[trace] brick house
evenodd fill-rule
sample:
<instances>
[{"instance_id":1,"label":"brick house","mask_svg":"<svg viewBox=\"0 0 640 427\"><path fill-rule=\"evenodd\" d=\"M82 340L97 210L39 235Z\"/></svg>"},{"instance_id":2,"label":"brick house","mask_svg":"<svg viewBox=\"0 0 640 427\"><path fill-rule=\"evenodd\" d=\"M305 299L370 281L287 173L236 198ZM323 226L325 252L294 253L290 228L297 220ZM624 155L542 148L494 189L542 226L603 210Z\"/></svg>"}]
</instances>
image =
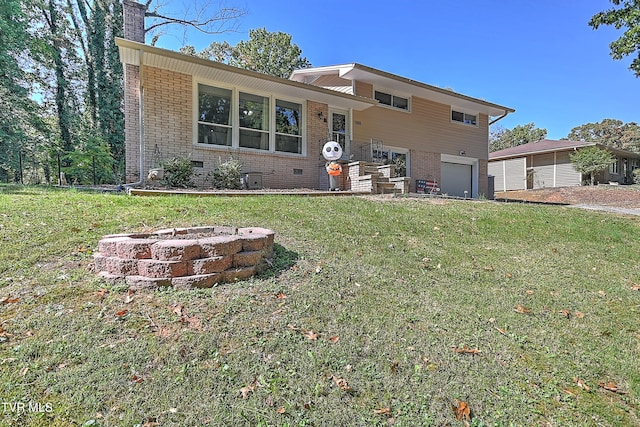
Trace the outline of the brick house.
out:
<instances>
[{"instance_id":1,"label":"brick house","mask_svg":"<svg viewBox=\"0 0 640 427\"><path fill-rule=\"evenodd\" d=\"M321 150L325 142L335 139L344 147L342 189L379 191L374 182L394 180L393 167L379 168L373 164L396 162L404 167L395 185L403 191L416 191L417 180L436 180L444 194L475 197L487 192L488 137L489 125L516 110L357 64L312 68L295 71L289 79L278 78L144 44L144 6L129 0L124 0L125 26L124 39L116 39L125 73L125 109L126 177L129 183L143 183L150 169L173 157L188 156L195 166L198 186L207 186L209 176L220 161L234 158L242 163L244 172L260 177L261 185L268 188L327 188L328 182Z\"/></svg>"}]
</instances>

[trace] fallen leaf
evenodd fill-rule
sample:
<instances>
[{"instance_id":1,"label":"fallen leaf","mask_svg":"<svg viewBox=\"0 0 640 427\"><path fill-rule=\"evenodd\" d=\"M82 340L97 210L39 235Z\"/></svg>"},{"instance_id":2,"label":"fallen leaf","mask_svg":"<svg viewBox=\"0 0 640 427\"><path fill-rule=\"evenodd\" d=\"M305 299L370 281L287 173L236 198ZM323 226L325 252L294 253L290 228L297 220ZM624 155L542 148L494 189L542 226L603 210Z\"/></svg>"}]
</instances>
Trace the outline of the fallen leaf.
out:
<instances>
[{"instance_id":1,"label":"fallen leaf","mask_svg":"<svg viewBox=\"0 0 640 427\"><path fill-rule=\"evenodd\" d=\"M286 411L285 407L280 407L275 411L278 412L280 414L284 414Z\"/></svg>"},{"instance_id":2,"label":"fallen leaf","mask_svg":"<svg viewBox=\"0 0 640 427\"><path fill-rule=\"evenodd\" d=\"M636 284L634 284L631 289L634 291L640 291L640 285Z\"/></svg>"},{"instance_id":3,"label":"fallen leaf","mask_svg":"<svg viewBox=\"0 0 640 427\"><path fill-rule=\"evenodd\" d=\"M560 310L559 313L563 316L570 319L571 313L570 311L565 309L566 310Z\"/></svg>"},{"instance_id":4,"label":"fallen leaf","mask_svg":"<svg viewBox=\"0 0 640 427\"><path fill-rule=\"evenodd\" d=\"M597 292L599 293L598 294L603 297L605 297L607 295L605 291L601 290Z\"/></svg>"},{"instance_id":5,"label":"fallen leaf","mask_svg":"<svg viewBox=\"0 0 640 427\"><path fill-rule=\"evenodd\" d=\"M254 378L254 379L251 383L246 386L241 388L240 391L241 395L243 399L247 399L248 398L250 393L254 391L258 384L257 378Z\"/></svg>"},{"instance_id":6,"label":"fallen leaf","mask_svg":"<svg viewBox=\"0 0 640 427\"><path fill-rule=\"evenodd\" d=\"M29 370L29 367L24 367L20 372L20 376L25 376Z\"/></svg>"},{"instance_id":7,"label":"fallen leaf","mask_svg":"<svg viewBox=\"0 0 640 427\"><path fill-rule=\"evenodd\" d=\"M171 305L173 306L169 306L169 308L171 311L173 313L179 316L182 316L183 312L183 306L181 305Z\"/></svg>"},{"instance_id":8,"label":"fallen leaf","mask_svg":"<svg viewBox=\"0 0 640 427\"><path fill-rule=\"evenodd\" d=\"M333 374L331 378L334 382L334 383L344 391L351 391L352 389L351 387L345 379L339 378L334 375Z\"/></svg>"},{"instance_id":9,"label":"fallen leaf","mask_svg":"<svg viewBox=\"0 0 640 427\"><path fill-rule=\"evenodd\" d=\"M390 415L391 413L391 408L389 407L384 407L382 408L373 410L374 415L375 414L382 415Z\"/></svg>"},{"instance_id":10,"label":"fallen leaf","mask_svg":"<svg viewBox=\"0 0 640 427\"><path fill-rule=\"evenodd\" d=\"M308 410L312 409L311 408L311 406L312 402L310 401L303 403L303 407Z\"/></svg>"},{"instance_id":11,"label":"fallen leaf","mask_svg":"<svg viewBox=\"0 0 640 427\"><path fill-rule=\"evenodd\" d=\"M301 328L295 326L295 325L292 324L288 324L287 326L290 330L297 331Z\"/></svg>"},{"instance_id":12,"label":"fallen leaf","mask_svg":"<svg viewBox=\"0 0 640 427\"><path fill-rule=\"evenodd\" d=\"M155 427L160 426L160 423L156 421L158 420L154 418L150 418L140 427Z\"/></svg>"},{"instance_id":13,"label":"fallen leaf","mask_svg":"<svg viewBox=\"0 0 640 427\"><path fill-rule=\"evenodd\" d=\"M394 361L391 365L390 369L392 373L396 373L399 363L398 361Z\"/></svg>"},{"instance_id":14,"label":"fallen leaf","mask_svg":"<svg viewBox=\"0 0 640 427\"><path fill-rule=\"evenodd\" d=\"M303 336L309 340L310 340L314 341L318 339L319 335L320 334L316 334L313 330L309 330L307 331L303 331Z\"/></svg>"},{"instance_id":15,"label":"fallen leaf","mask_svg":"<svg viewBox=\"0 0 640 427\"><path fill-rule=\"evenodd\" d=\"M332 336L334 337L330 337L329 340L330 341L333 343L337 343L339 340L340 339L339 336Z\"/></svg>"},{"instance_id":16,"label":"fallen leaf","mask_svg":"<svg viewBox=\"0 0 640 427\"><path fill-rule=\"evenodd\" d=\"M10 296L8 296L0 300L0 303L4 304L8 304L15 303L19 302L21 300L18 298L13 298Z\"/></svg>"},{"instance_id":17,"label":"fallen leaf","mask_svg":"<svg viewBox=\"0 0 640 427\"><path fill-rule=\"evenodd\" d=\"M273 397L270 394L265 400L265 404L270 407L273 407L274 405Z\"/></svg>"},{"instance_id":18,"label":"fallen leaf","mask_svg":"<svg viewBox=\"0 0 640 427\"><path fill-rule=\"evenodd\" d=\"M579 311L575 311L574 314L575 317L580 319L584 318L585 314Z\"/></svg>"},{"instance_id":19,"label":"fallen leaf","mask_svg":"<svg viewBox=\"0 0 640 427\"><path fill-rule=\"evenodd\" d=\"M451 405L453 411L455 415L457 420L462 420L469 421L471 420L470 413L470 409L467 403L463 401L460 401L456 399L456 403Z\"/></svg>"},{"instance_id":20,"label":"fallen leaf","mask_svg":"<svg viewBox=\"0 0 640 427\"><path fill-rule=\"evenodd\" d=\"M517 305L514 310L518 313L523 314L528 314L532 312L531 308L525 307L521 305Z\"/></svg>"},{"instance_id":21,"label":"fallen leaf","mask_svg":"<svg viewBox=\"0 0 640 427\"><path fill-rule=\"evenodd\" d=\"M93 294L102 300L109 291L106 289L102 289L98 291Z\"/></svg>"},{"instance_id":22,"label":"fallen leaf","mask_svg":"<svg viewBox=\"0 0 640 427\"><path fill-rule=\"evenodd\" d=\"M505 275L507 278L511 278L514 276L510 273L506 273Z\"/></svg>"},{"instance_id":23,"label":"fallen leaf","mask_svg":"<svg viewBox=\"0 0 640 427\"><path fill-rule=\"evenodd\" d=\"M275 298L278 299L286 299L287 297L287 295L283 293L279 293L275 295Z\"/></svg>"},{"instance_id":24,"label":"fallen leaf","mask_svg":"<svg viewBox=\"0 0 640 427\"><path fill-rule=\"evenodd\" d=\"M495 329L500 333L503 335L506 335L506 331L500 328L496 327Z\"/></svg>"},{"instance_id":25,"label":"fallen leaf","mask_svg":"<svg viewBox=\"0 0 640 427\"><path fill-rule=\"evenodd\" d=\"M117 312L115 315L119 317L125 316L128 312L127 308Z\"/></svg>"},{"instance_id":26,"label":"fallen leaf","mask_svg":"<svg viewBox=\"0 0 640 427\"><path fill-rule=\"evenodd\" d=\"M583 381L576 377L573 378L573 379L577 386L585 390L585 391L589 391L590 389Z\"/></svg>"},{"instance_id":27,"label":"fallen leaf","mask_svg":"<svg viewBox=\"0 0 640 427\"><path fill-rule=\"evenodd\" d=\"M607 383L605 384L604 382L600 382L598 386L608 391L619 394L627 394L627 392L625 391L620 390L616 384L612 382Z\"/></svg>"},{"instance_id":28,"label":"fallen leaf","mask_svg":"<svg viewBox=\"0 0 640 427\"><path fill-rule=\"evenodd\" d=\"M478 349L473 349L469 348L466 344L462 347L457 347L453 346L452 348L455 352L463 354L473 354L473 355L481 353L482 352Z\"/></svg>"},{"instance_id":29,"label":"fallen leaf","mask_svg":"<svg viewBox=\"0 0 640 427\"><path fill-rule=\"evenodd\" d=\"M134 299L134 297L135 291L134 291L130 289L127 294L124 300L125 305L126 304L131 303Z\"/></svg>"},{"instance_id":30,"label":"fallen leaf","mask_svg":"<svg viewBox=\"0 0 640 427\"><path fill-rule=\"evenodd\" d=\"M143 378L138 376L134 374L132 377L132 381L135 383L140 383L144 381L144 379Z\"/></svg>"},{"instance_id":31,"label":"fallen leaf","mask_svg":"<svg viewBox=\"0 0 640 427\"><path fill-rule=\"evenodd\" d=\"M526 290L525 293L529 295L535 294L534 293L534 291L532 290Z\"/></svg>"},{"instance_id":32,"label":"fallen leaf","mask_svg":"<svg viewBox=\"0 0 640 427\"><path fill-rule=\"evenodd\" d=\"M494 267L491 265L488 266L483 269L486 271L494 271Z\"/></svg>"}]
</instances>

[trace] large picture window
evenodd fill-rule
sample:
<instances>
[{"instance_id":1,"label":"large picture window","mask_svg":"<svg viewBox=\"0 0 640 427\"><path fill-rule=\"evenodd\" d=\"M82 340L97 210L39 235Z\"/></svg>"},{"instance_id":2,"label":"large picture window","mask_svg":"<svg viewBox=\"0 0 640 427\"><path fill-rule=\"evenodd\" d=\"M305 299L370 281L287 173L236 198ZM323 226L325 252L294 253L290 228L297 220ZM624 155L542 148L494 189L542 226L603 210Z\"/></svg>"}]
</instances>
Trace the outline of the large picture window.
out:
<instances>
[{"instance_id":1,"label":"large picture window","mask_svg":"<svg viewBox=\"0 0 640 427\"><path fill-rule=\"evenodd\" d=\"M295 154L305 154L303 115L303 104L245 92L237 89L228 89L215 87L204 84L197 84L197 143L204 144Z\"/></svg>"},{"instance_id":2,"label":"large picture window","mask_svg":"<svg viewBox=\"0 0 640 427\"><path fill-rule=\"evenodd\" d=\"M231 90L213 87L199 84L198 89L198 143L232 146L232 120L231 116L232 94Z\"/></svg>"},{"instance_id":3,"label":"large picture window","mask_svg":"<svg viewBox=\"0 0 640 427\"><path fill-rule=\"evenodd\" d=\"M269 99L265 97L239 92L239 106L238 110L240 135L239 142L240 147L264 150L269 150Z\"/></svg>"},{"instance_id":4,"label":"large picture window","mask_svg":"<svg viewBox=\"0 0 640 427\"><path fill-rule=\"evenodd\" d=\"M280 100L276 100L276 106L275 110L276 116L276 137L275 150L277 151L300 154L302 153L302 136L300 123L302 115L302 108L301 104Z\"/></svg>"}]
</instances>

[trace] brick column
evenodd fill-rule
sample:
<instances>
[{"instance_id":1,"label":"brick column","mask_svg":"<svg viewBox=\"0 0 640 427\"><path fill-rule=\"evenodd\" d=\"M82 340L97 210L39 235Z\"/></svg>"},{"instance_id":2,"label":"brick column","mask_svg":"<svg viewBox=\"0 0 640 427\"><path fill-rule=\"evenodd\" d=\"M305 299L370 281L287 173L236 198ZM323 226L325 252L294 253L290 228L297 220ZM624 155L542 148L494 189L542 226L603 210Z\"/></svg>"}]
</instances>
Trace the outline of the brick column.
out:
<instances>
[{"instance_id":1,"label":"brick column","mask_svg":"<svg viewBox=\"0 0 640 427\"><path fill-rule=\"evenodd\" d=\"M144 23L144 17L146 9L144 5L131 0L123 0L123 9L124 31L124 38L133 41L143 43L145 42Z\"/></svg>"}]
</instances>

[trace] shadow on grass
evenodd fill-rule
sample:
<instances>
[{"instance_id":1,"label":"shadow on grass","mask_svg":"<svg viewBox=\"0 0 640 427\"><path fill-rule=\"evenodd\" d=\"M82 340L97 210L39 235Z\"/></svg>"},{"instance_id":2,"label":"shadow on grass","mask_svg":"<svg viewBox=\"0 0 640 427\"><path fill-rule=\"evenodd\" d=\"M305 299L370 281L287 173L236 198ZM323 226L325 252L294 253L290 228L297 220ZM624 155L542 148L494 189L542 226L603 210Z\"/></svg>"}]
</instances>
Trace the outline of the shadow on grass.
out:
<instances>
[{"instance_id":1,"label":"shadow on grass","mask_svg":"<svg viewBox=\"0 0 640 427\"><path fill-rule=\"evenodd\" d=\"M287 270L293 266L299 257L299 253L287 249L281 245L274 243L273 248L273 255L271 261L272 265L266 270L260 273L257 277L262 278L271 278L279 276L283 271Z\"/></svg>"}]
</instances>

